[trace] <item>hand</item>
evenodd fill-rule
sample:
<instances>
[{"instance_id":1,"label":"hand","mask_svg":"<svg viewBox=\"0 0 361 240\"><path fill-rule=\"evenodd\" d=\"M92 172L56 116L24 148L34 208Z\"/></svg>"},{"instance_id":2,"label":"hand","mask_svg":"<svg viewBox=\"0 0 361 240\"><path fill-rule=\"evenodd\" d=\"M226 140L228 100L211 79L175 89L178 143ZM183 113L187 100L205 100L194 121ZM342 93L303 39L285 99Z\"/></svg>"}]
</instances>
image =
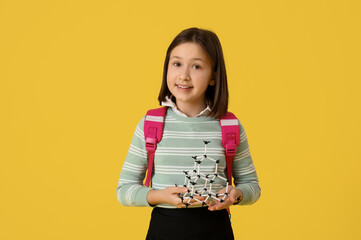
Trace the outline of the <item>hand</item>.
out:
<instances>
[{"instance_id":1,"label":"hand","mask_svg":"<svg viewBox=\"0 0 361 240\"><path fill-rule=\"evenodd\" d=\"M185 202L186 204L189 200L189 204L188 206L193 206L202 204L206 197L194 196L194 198L200 200L200 202L194 199L191 199L191 201L187 198L183 199L183 202L179 195L180 194L188 192L188 188L184 187L167 187L167 188L160 190L150 190L147 196L147 200L150 205L164 204L169 204L177 207L178 208L185 208L186 206Z\"/></svg>"},{"instance_id":2,"label":"hand","mask_svg":"<svg viewBox=\"0 0 361 240\"><path fill-rule=\"evenodd\" d=\"M221 202L215 199L214 199L209 203L207 203L209 207L208 206L208 210L212 211L217 210L225 209L234 204L237 200L237 198L243 199L243 194L241 190L232 186L228 186L229 195L225 198L224 202ZM226 192L226 188L223 188L217 193L221 194Z\"/></svg>"}]
</instances>

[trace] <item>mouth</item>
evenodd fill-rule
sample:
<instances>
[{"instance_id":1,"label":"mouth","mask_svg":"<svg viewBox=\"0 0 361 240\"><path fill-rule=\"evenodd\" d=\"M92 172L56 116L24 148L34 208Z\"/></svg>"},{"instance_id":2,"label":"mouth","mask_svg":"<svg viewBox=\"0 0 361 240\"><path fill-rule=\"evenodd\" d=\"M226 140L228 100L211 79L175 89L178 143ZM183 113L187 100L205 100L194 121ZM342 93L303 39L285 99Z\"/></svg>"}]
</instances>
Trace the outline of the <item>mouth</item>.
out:
<instances>
[{"instance_id":1,"label":"mouth","mask_svg":"<svg viewBox=\"0 0 361 240\"><path fill-rule=\"evenodd\" d=\"M193 87L185 85L176 84L177 87L183 89L188 89L193 88Z\"/></svg>"}]
</instances>

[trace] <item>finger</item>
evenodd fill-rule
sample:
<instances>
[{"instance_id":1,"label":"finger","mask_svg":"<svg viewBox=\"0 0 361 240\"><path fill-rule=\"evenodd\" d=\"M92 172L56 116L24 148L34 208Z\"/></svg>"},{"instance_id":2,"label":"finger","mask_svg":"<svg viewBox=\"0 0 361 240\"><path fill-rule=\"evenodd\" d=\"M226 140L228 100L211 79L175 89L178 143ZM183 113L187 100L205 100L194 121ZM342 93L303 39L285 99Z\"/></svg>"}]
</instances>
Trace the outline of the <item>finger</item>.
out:
<instances>
[{"instance_id":1,"label":"finger","mask_svg":"<svg viewBox=\"0 0 361 240\"><path fill-rule=\"evenodd\" d=\"M236 201L236 198L233 194L229 196L229 200L233 203L237 202Z\"/></svg>"},{"instance_id":2,"label":"finger","mask_svg":"<svg viewBox=\"0 0 361 240\"><path fill-rule=\"evenodd\" d=\"M207 198L206 197L200 196L195 196L194 195L193 200L196 199L201 200L199 201L203 201Z\"/></svg>"},{"instance_id":3,"label":"finger","mask_svg":"<svg viewBox=\"0 0 361 240\"><path fill-rule=\"evenodd\" d=\"M191 198L192 199L205 200L206 198L205 196L193 195L190 193L189 194L187 193L183 195L183 198L187 199Z\"/></svg>"},{"instance_id":4,"label":"finger","mask_svg":"<svg viewBox=\"0 0 361 240\"><path fill-rule=\"evenodd\" d=\"M221 194L225 193L227 189L227 187L225 187L221 189L217 192L220 194ZM227 192L230 193L232 191L233 187L234 186L228 185L228 190Z\"/></svg>"},{"instance_id":5,"label":"finger","mask_svg":"<svg viewBox=\"0 0 361 240\"><path fill-rule=\"evenodd\" d=\"M185 198L181 197L178 197L174 205L178 208L185 208L191 205L192 203L190 201L189 197Z\"/></svg>"},{"instance_id":6,"label":"finger","mask_svg":"<svg viewBox=\"0 0 361 240\"><path fill-rule=\"evenodd\" d=\"M212 211L216 210L216 205L218 204L214 203L215 204L210 203L212 204L208 205L208 207L209 205L208 210Z\"/></svg>"},{"instance_id":7,"label":"finger","mask_svg":"<svg viewBox=\"0 0 361 240\"><path fill-rule=\"evenodd\" d=\"M229 196L232 201L232 203L235 203L237 200L237 198L241 197L242 193L241 191L235 188L231 190L234 190L230 192Z\"/></svg>"},{"instance_id":8,"label":"finger","mask_svg":"<svg viewBox=\"0 0 361 240\"><path fill-rule=\"evenodd\" d=\"M204 201L205 199L206 198L197 196L199 197L196 200L195 196L194 198L186 197L177 197L173 196L176 197L173 199L171 204L177 207L178 208L185 208L191 206L203 205L207 205ZM201 199L198 199L199 198Z\"/></svg>"},{"instance_id":9,"label":"finger","mask_svg":"<svg viewBox=\"0 0 361 240\"><path fill-rule=\"evenodd\" d=\"M184 193L188 192L188 188L184 187L169 187L169 189L171 192L172 193Z\"/></svg>"},{"instance_id":10,"label":"finger","mask_svg":"<svg viewBox=\"0 0 361 240\"><path fill-rule=\"evenodd\" d=\"M178 208L186 208L185 204L181 203L183 204L180 204L174 205Z\"/></svg>"},{"instance_id":11,"label":"finger","mask_svg":"<svg viewBox=\"0 0 361 240\"><path fill-rule=\"evenodd\" d=\"M232 202L230 200L226 200L223 202L222 203L216 200L211 201L216 203L213 203L215 204L210 205L209 210L211 211L224 209L230 206L231 204L232 206Z\"/></svg>"},{"instance_id":12,"label":"finger","mask_svg":"<svg viewBox=\"0 0 361 240\"><path fill-rule=\"evenodd\" d=\"M187 207L192 206L203 205L201 206L205 205L208 205L205 201L206 198L204 197L199 197L199 195L196 199L196 197L186 197L182 198L183 200L183 204Z\"/></svg>"},{"instance_id":13,"label":"finger","mask_svg":"<svg viewBox=\"0 0 361 240\"><path fill-rule=\"evenodd\" d=\"M196 201L192 202L187 202L183 203L183 206L187 208L188 207L192 206L207 205L203 202L201 201L197 202L199 201Z\"/></svg>"},{"instance_id":14,"label":"finger","mask_svg":"<svg viewBox=\"0 0 361 240\"><path fill-rule=\"evenodd\" d=\"M209 201L208 199L206 202L210 210L211 209L215 208L216 205L220 203L219 202L215 200Z\"/></svg>"},{"instance_id":15,"label":"finger","mask_svg":"<svg viewBox=\"0 0 361 240\"><path fill-rule=\"evenodd\" d=\"M212 201L213 202L208 203L209 208L208 209L210 210L215 208L216 204L216 203Z\"/></svg>"},{"instance_id":16,"label":"finger","mask_svg":"<svg viewBox=\"0 0 361 240\"><path fill-rule=\"evenodd\" d=\"M202 204L204 202L205 198L197 198L193 197L195 198L185 197L183 199L183 203L198 203Z\"/></svg>"},{"instance_id":17,"label":"finger","mask_svg":"<svg viewBox=\"0 0 361 240\"><path fill-rule=\"evenodd\" d=\"M226 189L224 188L220 190L219 189L218 194L224 194L226 191Z\"/></svg>"},{"instance_id":18,"label":"finger","mask_svg":"<svg viewBox=\"0 0 361 240\"><path fill-rule=\"evenodd\" d=\"M228 205L218 204L213 206L212 206L208 208L210 211L215 211L224 209L228 207Z\"/></svg>"},{"instance_id":19,"label":"finger","mask_svg":"<svg viewBox=\"0 0 361 240\"><path fill-rule=\"evenodd\" d=\"M187 203L192 204L201 205L202 204L207 205L207 203L201 200L185 200L187 201L183 201L183 203Z\"/></svg>"}]
</instances>

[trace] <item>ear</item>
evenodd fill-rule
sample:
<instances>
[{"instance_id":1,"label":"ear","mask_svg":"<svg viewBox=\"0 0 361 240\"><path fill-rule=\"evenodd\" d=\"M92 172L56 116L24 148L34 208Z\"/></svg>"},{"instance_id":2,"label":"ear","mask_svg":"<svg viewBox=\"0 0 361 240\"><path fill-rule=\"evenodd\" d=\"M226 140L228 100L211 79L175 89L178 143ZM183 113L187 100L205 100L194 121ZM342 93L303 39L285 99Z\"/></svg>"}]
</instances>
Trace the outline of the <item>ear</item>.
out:
<instances>
[{"instance_id":1,"label":"ear","mask_svg":"<svg viewBox=\"0 0 361 240\"><path fill-rule=\"evenodd\" d=\"M215 78L216 72L213 72L210 83L209 85L212 86L216 85L215 84Z\"/></svg>"}]
</instances>

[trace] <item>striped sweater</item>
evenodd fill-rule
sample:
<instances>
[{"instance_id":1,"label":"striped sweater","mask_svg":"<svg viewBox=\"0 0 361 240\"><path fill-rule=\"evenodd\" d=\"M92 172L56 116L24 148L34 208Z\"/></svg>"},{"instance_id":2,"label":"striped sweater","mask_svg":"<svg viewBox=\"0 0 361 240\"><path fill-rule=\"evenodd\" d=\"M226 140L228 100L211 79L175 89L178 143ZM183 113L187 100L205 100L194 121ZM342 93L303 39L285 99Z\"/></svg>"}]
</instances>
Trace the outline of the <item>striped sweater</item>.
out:
<instances>
[{"instance_id":1,"label":"striped sweater","mask_svg":"<svg viewBox=\"0 0 361 240\"><path fill-rule=\"evenodd\" d=\"M144 134L143 130L144 126L144 118L138 123L127 155L120 174L118 185L116 190L118 201L125 206L150 206L146 199L148 192L152 189L160 190L176 184L182 186L185 182L185 171L191 172L194 168L195 163L194 156L202 156L206 153L210 158L220 160L217 169L217 173L220 177L216 178L212 186L212 191L216 192L221 189L226 185L226 170L225 151L222 145L222 135L219 120L206 116L200 116L193 118L181 116L175 113L172 108L168 108L164 122L163 139L158 143L155 155L151 189L142 184L148 167L147 152L145 146ZM240 130L240 144L237 149L237 152L233 160L233 169L234 185L243 192L243 198L238 205L245 205L252 204L258 200L260 196L260 189L257 174L251 157L247 139L243 126L239 122ZM215 172L216 167L214 162L204 159L200 165L200 171L205 174L211 174ZM156 207L175 208L175 206L164 204L160 204ZM201 182L197 187L202 188ZM204 141L210 142L206 146Z\"/></svg>"}]
</instances>

